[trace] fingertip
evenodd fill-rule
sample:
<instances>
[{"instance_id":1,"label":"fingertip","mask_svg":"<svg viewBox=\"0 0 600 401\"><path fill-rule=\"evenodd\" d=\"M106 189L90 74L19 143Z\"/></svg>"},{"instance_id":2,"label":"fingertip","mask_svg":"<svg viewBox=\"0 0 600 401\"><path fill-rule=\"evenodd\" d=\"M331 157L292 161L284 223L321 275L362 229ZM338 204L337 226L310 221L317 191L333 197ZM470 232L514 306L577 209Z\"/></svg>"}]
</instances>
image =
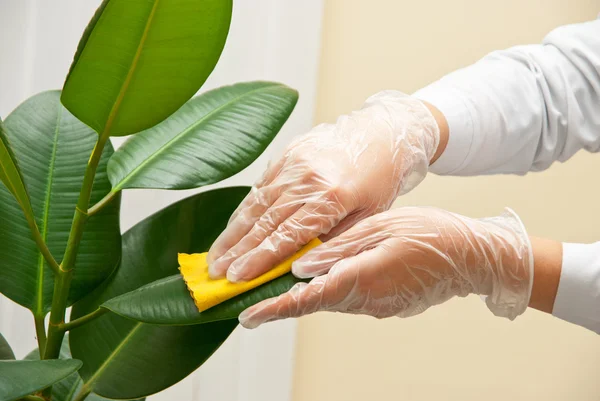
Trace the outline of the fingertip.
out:
<instances>
[{"instance_id":1,"label":"fingertip","mask_svg":"<svg viewBox=\"0 0 600 401\"><path fill-rule=\"evenodd\" d=\"M278 264L281 261L272 259L272 255L266 252L260 246L241 256L231 263L228 268L227 274L233 281L231 282L240 282L252 280L266 273Z\"/></svg>"},{"instance_id":2,"label":"fingertip","mask_svg":"<svg viewBox=\"0 0 600 401\"><path fill-rule=\"evenodd\" d=\"M218 261L222 256L226 253L227 249L225 249L223 243L224 233L220 233L222 234L214 241L209 250L207 254L206 260L209 265L211 265Z\"/></svg>"},{"instance_id":3,"label":"fingertip","mask_svg":"<svg viewBox=\"0 0 600 401\"><path fill-rule=\"evenodd\" d=\"M227 270L226 276L227 280L233 283L240 283L246 281L239 270L238 270L231 267Z\"/></svg>"},{"instance_id":4,"label":"fingertip","mask_svg":"<svg viewBox=\"0 0 600 401\"><path fill-rule=\"evenodd\" d=\"M251 319L251 314L248 309L244 311L239 315L238 320L241 326L247 329L254 329L260 326L260 323Z\"/></svg>"},{"instance_id":5,"label":"fingertip","mask_svg":"<svg viewBox=\"0 0 600 401\"><path fill-rule=\"evenodd\" d=\"M230 267L235 260L235 256L230 253L232 252L228 252L223 255L217 259L211 264L209 264L209 276L212 278L221 278L225 277L228 272Z\"/></svg>"},{"instance_id":6,"label":"fingertip","mask_svg":"<svg viewBox=\"0 0 600 401\"><path fill-rule=\"evenodd\" d=\"M312 272L306 268L306 264L296 261L292 263L292 265L291 270L293 275L298 278L303 279L311 278L316 276Z\"/></svg>"},{"instance_id":7,"label":"fingertip","mask_svg":"<svg viewBox=\"0 0 600 401\"><path fill-rule=\"evenodd\" d=\"M208 266L208 270L209 278L213 280L219 279L224 277L224 274L216 268L214 267L214 263L213 265L209 264Z\"/></svg>"},{"instance_id":8,"label":"fingertip","mask_svg":"<svg viewBox=\"0 0 600 401\"><path fill-rule=\"evenodd\" d=\"M209 266L209 273L210 271L210 267L214 262L217 258L215 256L216 251L211 247L208 252L207 254L206 261Z\"/></svg>"},{"instance_id":9,"label":"fingertip","mask_svg":"<svg viewBox=\"0 0 600 401\"><path fill-rule=\"evenodd\" d=\"M311 251L299 259L292 263L292 273L299 278L311 278L319 276L326 273L333 264L333 260L324 260L322 253L317 248Z\"/></svg>"},{"instance_id":10,"label":"fingertip","mask_svg":"<svg viewBox=\"0 0 600 401\"><path fill-rule=\"evenodd\" d=\"M267 322L271 317L267 317L264 312L265 310L264 304L269 302L269 300L265 300L260 303L246 309L239 315L238 320L243 327L247 329L254 329Z\"/></svg>"}]
</instances>

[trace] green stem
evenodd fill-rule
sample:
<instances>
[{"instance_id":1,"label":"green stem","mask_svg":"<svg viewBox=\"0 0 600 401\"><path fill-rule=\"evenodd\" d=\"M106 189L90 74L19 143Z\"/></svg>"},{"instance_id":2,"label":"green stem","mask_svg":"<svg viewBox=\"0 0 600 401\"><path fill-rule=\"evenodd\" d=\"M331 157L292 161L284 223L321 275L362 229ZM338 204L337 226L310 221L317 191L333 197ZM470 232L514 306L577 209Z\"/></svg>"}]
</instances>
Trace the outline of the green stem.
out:
<instances>
[{"instance_id":1,"label":"green stem","mask_svg":"<svg viewBox=\"0 0 600 401\"><path fill-rule=\"evenodd\" d=\"M29 396L22 397L21 400L30 401L45 401L45 399L44 398L33 395L27 395Z\"/></svg>"},{"instance_id":2,"label":"green stem","mask_svg":"<svg viewBox=\"0 0 600 401\"><path fill-rule=\"evenodd\" d=\"M73 329L89 322L105 314L108 310L103 308L99 308L93 312L71 321L70 322L59 325L60 329L65 332Z\"/></svg>"},{"instance_id":3,"label":"green stem","mask_svg":"<svg viewBox=\"0 0 600 401\"><path fill-rule=\"evenodd\" d=\"M102 209L114 199L114 197L118 195L119 191L111 191L102 199L88 210L88 216L90 217L101 211Z\"/></svg>"},{"instance_id":4,"label":"green stem","mask_svg":"<svg viewBox=\"0 0 600 401\"><path fill-rule=\"evenodd\" d=\"M34 319L37 339L40 358L41 359L44 354L45 350L46 340L47 340L46 336L45 321L44 316L40 316L34 315Z\"/></svg>"},{"instance_id":5,"label":"green stem","mask_svg":"<svg viewBox=\"0 0 600 401\"><path fill-rule=\"evenodd\" d=\"M72 279L72 271L63 272L55 279L55 283L51 311L50 322L48 330L48 337L46 343L46 348L42 359L57 359L59 355L60 349L65 332L59 329L59 325L64 322L65 312L67 306L68 292Z\"/></svg>"},{"instance_id":6,"label":"green stem","mask_svg":"<svg viewBox=\"0 0 600 401\"><path fill-rule=\"evenodd\" d=\"M59 354L65 331L61 330L60 326L64 321L70 287L72 280L75 263L86 220L95 174L105 145L108 140L108 135L100 135L89 161L85 172L81 189L63 259L59 269L59 275L55 277L53 298L52 303L46 348L42 359L57 359ZM49 396L51 392L51 387L44 391L44 396Z\"/></svg>"},{"instance_id":7,"label":"green stem","mask_svg":"<svg viewBox=\"0 0 600 401\"><path fill-rule=\"evenodd\" d=\"M86 399L90 394L91 393L91 389L86 388L88 387L83 386L77 395L72 401L82 401Z\"/></svg>"},{"instance_id":8,"label":"green stem","mask_svg":"<svg viewBox=\"0 0 600 401\"><path fill-rule=\"evenodd\" d=\"M55 275L59 275L59 266L57 262L49 250L37 226L37 225L33 219L28 219L28 221L33 238L39 250L42 255Z\"/></svg>"}]
</instances>

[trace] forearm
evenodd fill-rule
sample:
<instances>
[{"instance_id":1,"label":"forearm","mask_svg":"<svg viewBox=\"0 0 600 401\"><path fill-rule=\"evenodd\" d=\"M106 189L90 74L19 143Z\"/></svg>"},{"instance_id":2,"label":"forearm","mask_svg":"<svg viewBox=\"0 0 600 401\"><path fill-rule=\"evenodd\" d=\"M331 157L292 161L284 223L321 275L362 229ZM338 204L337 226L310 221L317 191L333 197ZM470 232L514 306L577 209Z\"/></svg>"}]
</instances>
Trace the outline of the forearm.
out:
<instances>
[{"instance_id":1,"label":"forearm","mask_svg":"<svg viewBox=\"0 0 600 401\"><path fill-rule=\"evenodd\" d=\"M600 242L589 244L562 243L546 239L530 237L534 261L534 278L532 292L528 306L550 314L563 320L586 328L600 334Z\"/></svg>"},{"instance_id":2,"label":"forearm","mask_svg":"<svg viewBox=\"0 0 600 401\"><path fill-rule=\"evenodd\" d=\"M546 169L555 161L565 161L582 148L595 153L600 150L600 116L597 112L600 106L600 20L592 22L562 27L550 33L540 45L522 46L492 53L473 65L454 72L415 93L415 97L428 102L443 114L448 125L449 135L444 151L437 156L430 170L435 173L449 175L473 175L507 173L519 174Z\"/></svg>"},{"instance_id":3,"label":"forearm","mask_svg":"<svg viewBox=\"0 0 600 401\"><path fill-rule=\"evenodd\" d=\"M534 261L534 280L529 305L531 307L547 313L552 313L560 281L563 256L562 247L562 243L552 240L535 237L530 237ZM434 163L444 151L448 142L449 130L447 121L443 114L434 106L426 102L423 102L433 115L439 128L440 134L440 139L438 147L433 158L431 159L430 164Z\"/></svg>"},{"instance_id":4,"label":"forearm","mask_svg":"<svg viewBox=\"0 0 600 401\"><path fill-rule=\"evenodd\" d=\"M440 135L438 144L437 149L434 155L430 161L430 165L434 163L441 155L444 151L448 143L449 131L448 123L445 117L440 110L431 104L427 102L423 101L423 104L428 108L435 120L438 126Z\"/></svg>"},{"instance_id":5,"label":"forearm","mask_svg":"<svg viewBox=\"0 0 600 401\"><path fill-rule=\"evenodd\" d=\"M552 313L553 308L560 280L563 255L562 254L562 243L552 240L534 237L530 237L534 261L534 280L529 305L531 307L547 313Z\"/></svg>"}]
</instances>

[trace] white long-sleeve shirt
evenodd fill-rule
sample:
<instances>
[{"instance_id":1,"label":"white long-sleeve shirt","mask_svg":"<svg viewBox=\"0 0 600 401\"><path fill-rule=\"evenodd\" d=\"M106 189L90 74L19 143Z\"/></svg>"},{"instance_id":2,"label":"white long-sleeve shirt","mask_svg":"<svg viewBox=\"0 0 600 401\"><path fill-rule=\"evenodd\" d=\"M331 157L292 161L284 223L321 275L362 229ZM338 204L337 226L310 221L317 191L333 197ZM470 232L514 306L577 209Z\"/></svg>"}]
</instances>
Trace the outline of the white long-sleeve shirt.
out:
<instances>
[{"instance_id":1,"label":"white long-sleeve shirt","mask_svg":"<svg viewBox=\"0 0 600 401\"><path fill-rule=\"evenodd\" d=\"M600 152L600 19L594 21L560 27L548 34L540 45L520 46L490 54L475 64L452 73L415 93L416 97L432 104L442 112L448 121L450 135L445 151L431 167L432 172L443 175L523 174L546 169L555 161L565 161L582 149L592 152ZM592 244L563 244L562 272L553 311L555 316L600 333L600 242Z\"/></svg>"}]
</instances>

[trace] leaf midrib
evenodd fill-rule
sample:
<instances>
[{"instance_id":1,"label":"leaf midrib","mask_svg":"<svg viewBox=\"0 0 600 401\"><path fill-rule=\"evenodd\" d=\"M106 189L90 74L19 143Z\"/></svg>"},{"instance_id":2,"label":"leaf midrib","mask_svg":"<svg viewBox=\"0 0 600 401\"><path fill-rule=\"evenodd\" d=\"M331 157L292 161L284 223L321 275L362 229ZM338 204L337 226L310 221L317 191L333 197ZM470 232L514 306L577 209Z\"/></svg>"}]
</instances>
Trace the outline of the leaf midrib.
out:
<instances>
[{"instance_id":1,"label":"leaf midrib","mask_svg":"<svg viewBox=\"0 0 600 401\"><path fill-rule=\"evenodd\" d=\"M41 234L42 240L46 243L48 231L48 225L50 205L52 194L51 190L53 182L58 140L62 115L62 107L59 107L57 115L56 126L53 141L53 147L49 165L48 175L46 181L46 188L44 200L44 208L42 217ZM35 313L39 316L43 316L44 314L43 294L44 276L44 268L45 260L41 252L38 251L38 272L37 305L38 309Z\"/></svg>"},{"instance_id":2,"label":"leaf midrib","mask_svg":"<svg viewBox=\"0 0 600 401\"><path fill-rule=\"evenodd\" d=\"M71 401L73 398L81 383L83 382L79 375L78 376L69 390L68 395L67 393L66 401Z\"/></svg>"},{"instance_id":3,"label":"leaf midrib","mask_svg":"<svg viewBox=\"0 0 600 401\"><path fill-rule=\"evenodd\" d=\"M108 367L112 361L120 352L126 344L127 344L142 325L142 323L138 322L135 325L123 340L110 354L102 364L96 371L88 380L83 383L83 387L93 390L93 385L102 374Z\"/></svg>"},{"instance_id":4,"label":"leaf midrib","mask_svg":"<svg viewBox=\"0 0 600 401\"><path fill-rule=\"evenodd\" d=\"M136 175L140 169L144 168L147 164L151 162L160 154L170 147L180 139L188 134L192 130L203 124L206 119L225 108L251 94L267 89L278 86L276 83L251 90L233 98L214 109L209 112L200 119L191 124L178 134L161 146L136 167L120 180L118 185L113 188L112 192L120 191L126 183Z\"/></svg>"},{"instance_id":5,"label":"leaf midrib","mask_svg":"<svg viewBox=\"0 0 600 401\"><path fill-rule=\"evenodd\" d=\"M123 83L107 118L107 121L102 133L101 136L109 135L113 124L119 111L120 106L128 89L140 58L142 51L147 39L148 33L156 12L160 0L155 0L149 15L133 59L130 66L126 77Z\"/></svg>"}]
</instances>

